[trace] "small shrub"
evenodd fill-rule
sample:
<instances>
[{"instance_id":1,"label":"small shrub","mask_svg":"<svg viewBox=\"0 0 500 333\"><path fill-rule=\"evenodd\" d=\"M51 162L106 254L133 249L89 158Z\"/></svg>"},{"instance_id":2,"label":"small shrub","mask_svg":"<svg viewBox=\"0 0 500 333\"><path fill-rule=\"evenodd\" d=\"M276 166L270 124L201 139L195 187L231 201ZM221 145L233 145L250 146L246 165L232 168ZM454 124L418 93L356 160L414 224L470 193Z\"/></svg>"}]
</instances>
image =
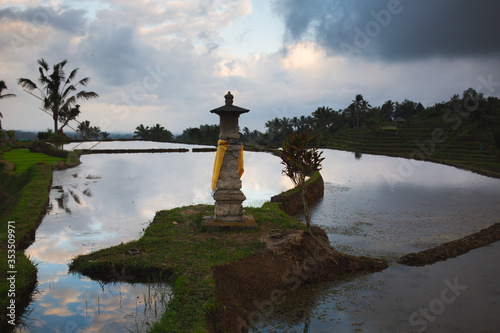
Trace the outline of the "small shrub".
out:
<instances>
[{"instance_id":1,"label":"small shrub","mask_svg":"<svg viewBox=\"0 0 500 333\"><path fill-rule=\"evenodd\" d=\"M42 131L38 132L37 136L39 140L48 140L50 136L52 136L53 133L51 129L47 129L47 131L43 132Z\"/></svg>"}]
</instances>

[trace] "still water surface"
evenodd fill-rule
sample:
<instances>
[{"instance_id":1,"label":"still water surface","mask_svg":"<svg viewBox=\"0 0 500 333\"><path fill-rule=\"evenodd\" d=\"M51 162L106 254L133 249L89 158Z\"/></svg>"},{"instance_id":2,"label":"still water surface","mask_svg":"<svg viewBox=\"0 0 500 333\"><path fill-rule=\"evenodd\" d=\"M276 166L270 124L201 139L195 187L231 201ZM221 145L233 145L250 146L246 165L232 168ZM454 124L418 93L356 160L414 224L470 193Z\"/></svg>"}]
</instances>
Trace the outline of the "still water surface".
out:
<instances>
[{"instance_id":1,"label":"still water surface","mask_svg":"<svg viewBox=\"0 0 500 333\"><path fill-rule=\"evenodd\" d=\"M31 306L32 312L27 321L31 332L107 332L140 331L157 318L168 298L168 286L133 285L125 283L101 286L95 281L67 274L67 263L74 256L138 238L158 210L199 203L212 203L210 184L214 153L191 153L84 155L78 168L54 172L53 188L50 194L51 208L38 230L35 242L26 252L39 263L39 293ZM393 260L405 253L421 250L481 229L498 221L500 216L500 181L451 167L424 162L409 170L407 160L365 154L359 160L351 153L325 149L322 175L325 181L325 196L313 209L313 222L325 228L334 247L350 254L368 254ZM438 331L469 332L471 327L485 333L500 326L500 289L497 279L499 273L500 245L496 243L454 259L419 268L401 266L393 262L384 272L350 278L336 283L309 287L304 293L289 297L291 302L273 309L272 319L258 322L252 330L262 332L332 332L417 331L425 326L428 332ZM245 173L242 179L247 206L259 206L273 195L291 187L290 181L282 176L279 158L269 154L247 152L245 156ZM442 290L456 279L458 286L468 286L450 303L439 302ZM157 148L142 142L107 143L95 147L101 149ZM417 312L430 306L436 313L427 316ZM192 148L184 145L162 144L161 148L181 147Z\"/></svg>"},{"instance_id":2,"label":"still water surface","mask_svg":"<svg viewBox=\"0 0 500 333\"><path fill-rule=\"evenodd\" d=\"M100 141L102 142L95 141L75 142L63 145L61 148L70 151L76 149L111 149L109 150L118 149L149 149L172 148L185 148L189 149L201 147L209 147L205 145L192 145L178 144L166 142L138 141L132 140L134 141Z\"/></svg>"},{"instance_id":3,"label":"still water surface","mask_svg":"<svg viewBox=\"0 0 500 333\"><path fill-rule=\"evenodd\" d=\"M402 166L410 165L407 159L370 155L364 155L357 161L352 153L328 150L324 152L325 158L322 174L326 184L324 199L314 207L313 216L314 223L325 227L334 246L352 254L369 254L393 258L397 258L406 253L417 252L472 233L500 221L500 179L495 179L452 167L428 162L413 161L418 164L411 172L400 172Z\"/></svg>"}]
</instances>

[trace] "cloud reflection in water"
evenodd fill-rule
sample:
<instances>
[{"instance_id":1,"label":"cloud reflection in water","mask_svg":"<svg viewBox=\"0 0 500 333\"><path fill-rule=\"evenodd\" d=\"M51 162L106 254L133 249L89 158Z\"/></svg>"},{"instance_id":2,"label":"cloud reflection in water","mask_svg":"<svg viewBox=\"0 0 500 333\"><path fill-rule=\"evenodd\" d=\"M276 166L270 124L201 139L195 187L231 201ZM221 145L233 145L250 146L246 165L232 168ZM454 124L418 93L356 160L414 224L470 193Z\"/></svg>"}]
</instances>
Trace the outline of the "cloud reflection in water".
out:
<instances>
[{"instance_id":1,"label":"cloud reflection in water","mask_svg":"<svg viewBox=\"0 0 500 333\"><path fill-rule=\"evenodd\" d=\"M26 322L32 327L23 331L30 332L123 332L125 326L133 331L137 330L135 325L154 320L145 309L144 296L150 293L148 285L123 283L103 286L92 280L67 274L67 263L75 256L138 238L158 210L193 204L213 204L210 185L215 153L193 153L83 155L82 164L72 169L54 172L53 185L50 195L50 209L37 231L35 243L25 251L39 264L39 294L31 305L33 311ZM278 158L269 154L248 152L245 156L245 173L242 178L243 184L242 190L247 197L244 206L259 206L273 195L288 189L292 186L289 180L282 175ZM153 314L161 315L163 303L156 299L168 296L168 286L160 286L154 298L156 306L149 307Z\"/></svg>"}]
</instances>

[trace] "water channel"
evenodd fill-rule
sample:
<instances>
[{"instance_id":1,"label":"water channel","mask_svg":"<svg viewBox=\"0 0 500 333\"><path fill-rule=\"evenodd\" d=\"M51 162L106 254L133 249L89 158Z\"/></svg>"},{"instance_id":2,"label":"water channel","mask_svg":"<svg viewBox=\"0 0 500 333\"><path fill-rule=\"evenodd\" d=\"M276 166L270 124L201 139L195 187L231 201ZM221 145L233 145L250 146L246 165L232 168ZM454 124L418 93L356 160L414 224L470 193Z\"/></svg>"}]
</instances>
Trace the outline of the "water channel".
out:
<instances>
[{"instance_id":1,"label":"water channel","mask_svg":"<svg viewBox=\"0 0 500 333\"><path fill-rule=\"evenodd\" d=\"M325 181L325 197L313 207L312 221L326 230L334 248L350 254L383 257L391 261L390 267L382 272L348 278L339 282L306 287L272 310L270 318L254 324L252 330L256 332L342 332L433 331L446 332L493 331L500 326L500 285L497 281L500 271L500 244L496 243L444 262L417 268L398 265L393 261L403 254L428 248L479 230L500 220L500 181L455 168L426 162L410 163L403 159L369 155L356 156L348 152L325 150L322 175ZM199 203L212 203L210 184L214 153L190 153L84 155L78 168L55 172L50 198L51 206L38 230L34 244L26 251L38 264L38 293L30 306L26 322L28 328L17 330L21 332L112 332L143 331L149 323L157 319L169 297L169 286L125 283L102 285L92 280L67 273L67 263L74 256L138 238L158 210ZM247 152L245 156L245 173L242 179L247 206L259 206L273 195L292 187L290 181L282 175L279 158L266 153ZM99 144L98 149L169 148L194 146L137 142L111 142ZM442 291L455 285L455 294Z\"/></svg>"}]
</instances>

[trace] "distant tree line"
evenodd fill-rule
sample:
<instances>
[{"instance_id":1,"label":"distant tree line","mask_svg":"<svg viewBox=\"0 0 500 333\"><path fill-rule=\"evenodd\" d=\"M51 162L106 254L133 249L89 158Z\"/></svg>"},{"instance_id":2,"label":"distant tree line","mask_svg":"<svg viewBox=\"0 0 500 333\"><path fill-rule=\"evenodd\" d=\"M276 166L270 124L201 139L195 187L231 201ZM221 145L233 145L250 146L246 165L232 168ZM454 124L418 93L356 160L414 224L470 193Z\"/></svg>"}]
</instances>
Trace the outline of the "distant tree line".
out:
<instances>
[{"instance_id":1,"label":"distant tree line","mask_svg":"<svg viewBox=\"0 0 500 333\"><path fill-rule=\"evenodd\" d=\"M79 123L77 129L79 136L74 138L82 140L104 140L109 139L110 133L103 131L97 126L91 126L89 120L84 121ZM70 138L63 133L55 134L50 128L45 131L38 132L37 136L39 140L65 141Z\"/></svg>"},{"instance_id":2,"label":"distant tree line","mask_svg":"<svg viewBox=\"0 0 500 333\"><path fill-rule=\"evenodd\" d=\"M361 94L357 94L346 108L337 110L324 106L319 107L309 116L274 118L265 122L265 132L251 131L245 126L240 133L242 141L248 144L263 146L279 147L289 134L295 131L299 133L309 130L316 139L316 144L327 142L329 137L336 132L352 128L365 127L371 130L375 130L392 123L398 119L406 121L411 121L415 119L427 119L435 117L441 117L459 113L468 113L468 117L479 125L485 121L489 115L500 114L500 99L495 97L485 98L482 93L478 93L470 87L461 96L457 94L451 97L449 101L437 103L430 107L425 107L420 103L406 99L402 102L388 100L380 106L373 107ZM218 125L202 125L198 128L187 128L176 140L182 142L209 144L217 143L219 129Z\"/></svg>"},{"instance_id":3,"label":"distant tree line","mask_svg":"<svg viewBox=\"0 0 500 333\"><path fill-rule=\"evenodd\" d=\"M146 127L142 124L136 127L134 134L134 138L151 141L162 141L164 142L173 141L173 133L163 127L158 123L151 127L147 126Z\"/></svg>"},{"instance_id":4,"label":"distant tree line","mask_svg":"<svg viewBox=\"0 0 500 333\"><path fill-rule=\"evenodd\" d=\"M198 128L188 128L184 130L182 134L176 137L176 140L181 142L190 143L206 144L210 145L212 144L216 144L218 140L220 131L220 125L202 125Z\"/></svg>"},{"instance_id":5,"label":"distant tree line","mask_svg":"<svg viewBox=\"0 0 500 333\"><path fill-rule=\"evenodd\" d=\"M7 145L5 144L13 145L16 139L15 134L15 130L4 130L0 129L0 145Z\"/></svg>"},{"instance_id":6,"label":"distant tree line","mask_svg":"<svg viewBox=\"0 0 500 333\"><path fill-rule=\"evenodd\" d=\"M320 106L308 116L274 118L265 122L265 131L250 130L245 126L241 131L241 140L247 144L264 146L279 147L289 134L295 131L300 133L309 130L316 139L315 144L320 145L336 132L352 128L366 127L371 130L375 130L396 120L402 118L406 121L436 117L452 117L452 114L467 113L467 117L479 126L487 121L489 115L500 113L500 99L495 97L485 97L470 87L460 95L455 94L447 102L441 102L426 108L420 103L406 99L401 102L388 100L380 106L373 106L360 94L356 94L351 103L342 109L335 110L327 106ZM39 76L37 81L26 78L18 78L18 84L41 101L41 109L50 114L55 122L53 131L40 132L40 138L67 139L63 132L64 128L81 114L79 101L98 98L98 93L80 89L86 87L90 79L89 77L77 80L78 68L71 70L68 75L65 70L67 59L50 67L42 57L38 61ZM206 144L217 144L219 132L219 125L207 124L185 129L176 139L171 132L159 124L149 127L141 124L135 129L134 138L145 140L166 141ZM95 140L109 137L109 133L101 131L99 127L91 126L88 121L83 121L78 127L81 139ZM0 79L0 100L16 96L3 92L8 89L6 83ZM6 133L1 133L0 142L13 141ZM496 133L493 139L498 143L500 134ZM0 113L0 131L2 127Z\"/></svg>"},{"instance_id":7,"label":"distant tree line","mask_svg":"<svg viewBox=\"0 0 500 333\"><path fill-rule=\"evenodd\" d=\"M315 138L317 146L327 142L329 137L337 132L351 128L364 127L372 130L376 130L397 120L408 121L446 116L450 117L454 114L467 113L471 120L479 125L485 121L489 115L500 114L500 99L495 97L485 97L470 87L460 97L457 93L451 97L449 101L437 103L430 107L425 107L420 103L406 99L401 102L388 100L381 105L373 107L361 94L357 94L346 108L337 110L324 106L319 107L308 116L275 118L265 122L265 133L256 130L250 131L248 127L244 127L240 132L242 141L246 144L273 147L280 147L287 136L295 131L299 133L309 130ZM204 124L197 128L187 128L174 140L178 142L193 143L215 145L218 139L219 131L219 125ZM158 124L151 128L141 125L136 128L134 137L146 140L173 141L173 135ZM166 135L159 134L165 131Z\"/></svg>"},{"instance_id":8,"label":"distant tree line","mask_svg":"<svg viewBox=\"0 0 500 333\"><path fill-rule=\"evenodd\" d=\"M110 133L103 131L101 131L100 127L96 126L92 126L90 125L90 121L86 120L82 122L81 122L77 128L78 131L80 135L80 139L83 140L89 140L108 139L110 134Z\"/></svg>"}]
</instances>

